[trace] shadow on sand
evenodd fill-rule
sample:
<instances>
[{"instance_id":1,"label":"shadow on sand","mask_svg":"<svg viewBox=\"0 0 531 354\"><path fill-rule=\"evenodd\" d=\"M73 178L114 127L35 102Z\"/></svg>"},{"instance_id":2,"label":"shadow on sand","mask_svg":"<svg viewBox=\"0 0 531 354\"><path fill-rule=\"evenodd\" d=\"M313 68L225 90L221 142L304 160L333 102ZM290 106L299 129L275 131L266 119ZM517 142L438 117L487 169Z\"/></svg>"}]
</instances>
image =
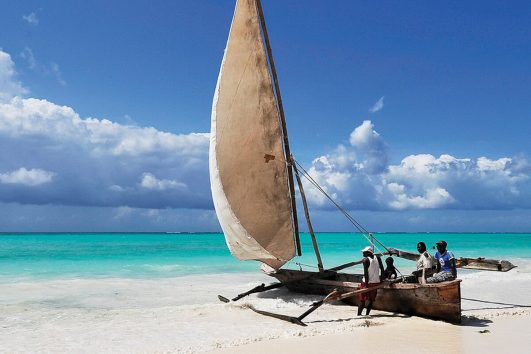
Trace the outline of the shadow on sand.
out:
<instances>
[{"instance_id":1,"label":"shadow on sand","mask_svg":"<svg viewBox=\"0 0 531 354\"><path fill-rule=\"evenodd\" d=\"M389 314L377 314L368 316L362 315L364 316L359 316L347 318L342 318L330 320L324 320L304 321L308 324L313 323L329 323L342 322L355 321L359 321L363 322L363 325L368 327L370 325L381 325L379 324L373 323L370 321L374 319L385 318L408 318L412 316L394 313L393 314Z\"/></svg>"},{"instance_id":2,"label":"shadow on sand","mask_svg":"<svg viewBox=\"0 0 531 354\"><path fill-rule=\"evenodd\" d=\"M461 324L458 326L471 327L487 327L494 321L490 320L476 317L477 316L469 315L463 315L462 318Z\"/></svg>"}]
</instances>

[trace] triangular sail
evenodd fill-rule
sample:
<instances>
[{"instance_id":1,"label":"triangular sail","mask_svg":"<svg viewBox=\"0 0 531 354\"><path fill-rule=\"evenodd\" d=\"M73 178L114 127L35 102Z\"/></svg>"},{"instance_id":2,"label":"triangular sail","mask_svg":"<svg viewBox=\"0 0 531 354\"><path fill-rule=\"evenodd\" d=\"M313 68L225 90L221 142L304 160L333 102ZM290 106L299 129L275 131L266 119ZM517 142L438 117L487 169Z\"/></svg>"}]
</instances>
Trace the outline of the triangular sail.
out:
<instances>
[{"instance_id":1,"label":"triangular sail","mask_svg":"<svg viewBox=\"0 0 531 354\"><path fill-rule=\"evenodd\" d=\"M235 11L213 101L210 146L210 178L215 209L231 253L239 259L245 260L249 259L258 260L277 268L295 256L295 243L290 182L284 149L283 130L266 51L263 41L260 17L257 0L238 0Z\"/></svg>"}]
</instances>

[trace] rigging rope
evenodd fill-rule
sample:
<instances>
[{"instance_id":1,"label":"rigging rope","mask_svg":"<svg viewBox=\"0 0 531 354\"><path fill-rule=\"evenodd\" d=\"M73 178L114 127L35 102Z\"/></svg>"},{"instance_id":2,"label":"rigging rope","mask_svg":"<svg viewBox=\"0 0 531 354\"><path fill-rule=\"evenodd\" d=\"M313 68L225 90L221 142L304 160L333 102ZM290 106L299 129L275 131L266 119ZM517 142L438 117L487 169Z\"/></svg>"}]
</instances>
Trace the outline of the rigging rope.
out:
<instances>
[{"instance_id":1,"label":"rigging rope","mask_svg":"<svg viewBox=\"0 0 531 354\"><path fill-rule=\"evenodd\" d=\"M387 247L357 221L326 192L311 176L304 168L300 163L291 156L291 160L296 164L295 169L299 169L303 171L302 175L328 199L356 228L366 239L373 247L377 249L379 253L383 253L376 244L374 246L374 241L386 250L391 256L392 254L391 250ZM395 267L396 271L403 277L404 277L398 268ZM298 263L299 267L302 265Z\"/></svg>"},{"instance_id":2,"label":"rigging rope","mask_svg":"<svg viewBox=\"0 0 531 354\"><path fill-rule=\"evenodd\" d=\"M367 241L371 242L371 238L369 236L370 232L366 229L357 221L343 208L315 181L299 162L292 158L292 159L298 167L303 172L302 175L328 199L357 229L367 240ZM372 236L372 241L375 241L388 252L391 253L391 252L383 243L379 241L376 237Z\"/></svg>"}]
</instances>

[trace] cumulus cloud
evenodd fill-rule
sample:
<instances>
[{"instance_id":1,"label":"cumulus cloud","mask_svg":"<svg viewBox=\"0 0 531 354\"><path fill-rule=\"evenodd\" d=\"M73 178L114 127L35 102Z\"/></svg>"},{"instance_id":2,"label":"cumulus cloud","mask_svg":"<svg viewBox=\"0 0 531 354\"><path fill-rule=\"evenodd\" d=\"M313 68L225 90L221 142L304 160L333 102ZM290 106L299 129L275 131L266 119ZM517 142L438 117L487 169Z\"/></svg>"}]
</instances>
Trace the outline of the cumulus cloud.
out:
<instances>
[{"instance_id":1,"label":"cumulus cloud","mask_svg":"<svg viewBox=\"0 0 531 354\"><path fill-rule=\"evenodd\" d=\"M45 99L26 98L27 91L16 78L15 67L10 55L0 50L0 151L6 153L0 155L0 203L15 203L19 205L75 206L84 207L102 206L115 208L113 219L128 219L138 207L150 211L146 213L156 218L166 208L212 209L208 175L208 155L209 135L205 133L175 134L161 131L155 128L120 124L104 118L82 117L71 107L58 105ZM501 157L456 157L449 155L414 154L404 157L399 163L389 164L389 148L370 120L366 120L352 130L347 144L341 144L327 154L315 158L308 169L311 176L336 200L347 208L370 210L493 209L531 208L531 165L525 156ZM308 198L312 204L324 210L331 207L325 198L305 181Z\"/></svg>"},{"instance_id":2,"label":"cumulus cloud","mask_svg":"<svg viewBox=\"0 0 531 354\"><path fill-rule=\"evenodd\" d=\"M350 135L350 146L340 145L329 154L314 159L309 170L310 175L323 187L325 191L347 208L377 210L438 209L493 209L526 208L531 207L530 165L524 156L491 159L486 157L472 158L459 158L446 154L436 157L430 154L420 154L407 156L398 164L388 164L387 146L370 121L364 121L361 125L355 128ZM329 205L325 198L308 184L306 189L310 199L316 206L325 207Z\"/></svg>"},{"instance_id":3,"label":"cumulus cloud","mask_svg":"<svg viewBox=\"0 0 531 354\"><path fill-rule=\"evenodd\" d=\"M0 183L9 184L20 184L30 186L37 186L43 184L50 183L55 173L39 169L32 169L28 170L23 167L17 170L5 173L0 173Z\"/></svg>"},{"instance_id":4,"label":"cumulus cloud","mask_svg":"<svg viewBox=\"0 0 531 354\"><path fill-rule=\"evenodd\" d=\"M383 109L384 105L384 97L382 96L369 110L370 113L375 113Z\"/></svg>"},{"instance_id":5,"label":"cumulus cloud","mask_svg":"<svg viewBox=\"0 0 531 354\"><path fill-rule=\"evenodd\" d=\"M31 25L36 26L39 24L39 20L36 13L35 12L31 12L30 14L22 16L22 19Z\"/></svg>"},{"instance_id":6,"label":"cumulus cloud","mask_svg":"<svg viewBox=\"0 0 531 354\"><path fill-rule=\"evenodd\" d=\"M161 191L169 189L182 189L186 188L186 184L175 180L162 179L162 180L156 178L153 174L149 173L144 173L140 185L147 189L159 190Z\"/></svg>"},{"instance_id":7,"label":"cumulus cloud","mask_svg":"<svg viewBox=\"0 0 531 354\"><path fill-rule=\"evenodd\" d=\"M205 133L175 134L160 131L152 127L142 127L119 124L104 118L82 117L71 107L58 105L45 99L25 98L20 95L26 91L14 79L14 67L9 55L0 51L0 90L3 99L0 103L0 151L10 152L0 155L1 176L0 191L0 202L14 202L22 204L41 204L124 207L157 209L162 208L212 208L207 170L209 135ZM38 166L31 169L21 168L21 166Z\"/></svg>"},{"instance_id":8,"label":"cumulus cloud","mask_svg":"<svg viewBox=\"0 0 531 354\"><path fill-rule=\"evenodd\" d=\"M359 162L361 167L369 174L377 174L386 170L388 162L388 148L378 133L374 130L374 126L371 121L365 120L361 125L354 129L354 130L350 135L350 143L362 158Z\"/></svg>"},{"instance_id":9,"label":"cumulus cloud","mask_svg":"<svg viewBox=\"0 0 531 354\"><path fill-rule=\"evenodd\" d=\"M208 133L194 133L183 135L178 135L160 131L152 127L141 127L122 125L105 119L89 118L83 119L71 108L67 106L60 106L46 100L31 98L14 97L11 101L0 104L0 133L14 138L33 137L40 137L54 142L71 143L81 147L93 155L136 156L153 154L161 152L170 152L176 156L186 156L187 163L193 163L198 156L204 155L205 149L208 144Z\"/></svg>"},{"instance_id":10,"label":"cumulus cloud","mask_svg":"<svg viewBox=\"0 0 531 354\"><path fill-rule=\"evenodd\" d=\"M10 55L0 49L0 103L7 101L16 96L20 95L24 95L28 92L16 78L17 74L16 74L14 62L12 60Z\"/></svg>"}]
</instances>

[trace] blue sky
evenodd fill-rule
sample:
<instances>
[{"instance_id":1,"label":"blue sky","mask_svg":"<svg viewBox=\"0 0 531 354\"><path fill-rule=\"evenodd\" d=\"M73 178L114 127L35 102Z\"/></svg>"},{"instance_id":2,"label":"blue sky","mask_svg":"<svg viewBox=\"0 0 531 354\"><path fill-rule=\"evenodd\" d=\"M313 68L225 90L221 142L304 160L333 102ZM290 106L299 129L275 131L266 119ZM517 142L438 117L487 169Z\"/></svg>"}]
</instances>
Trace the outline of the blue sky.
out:
<instances>
[{"instance_id":1,"label":"blue sky","mask_svg":"<svg viewBox=\"0 0 531 354\"><path fill-rule=\"evenodd\" d=\"M402 2L310 1L262 1L280 82L293 154L366 228L379 231L531 231L530 133L531 129L531 3L514 1L508 6L494 1ZM208 136L213 93L233 11L234 1L130 1L126 3L103 1L1 1L0 30L0 231L219 231L212 205L208 179ZM316 229L326 231L352 230L316 193L309 192Z\"/></svg>"}]
</instances>

